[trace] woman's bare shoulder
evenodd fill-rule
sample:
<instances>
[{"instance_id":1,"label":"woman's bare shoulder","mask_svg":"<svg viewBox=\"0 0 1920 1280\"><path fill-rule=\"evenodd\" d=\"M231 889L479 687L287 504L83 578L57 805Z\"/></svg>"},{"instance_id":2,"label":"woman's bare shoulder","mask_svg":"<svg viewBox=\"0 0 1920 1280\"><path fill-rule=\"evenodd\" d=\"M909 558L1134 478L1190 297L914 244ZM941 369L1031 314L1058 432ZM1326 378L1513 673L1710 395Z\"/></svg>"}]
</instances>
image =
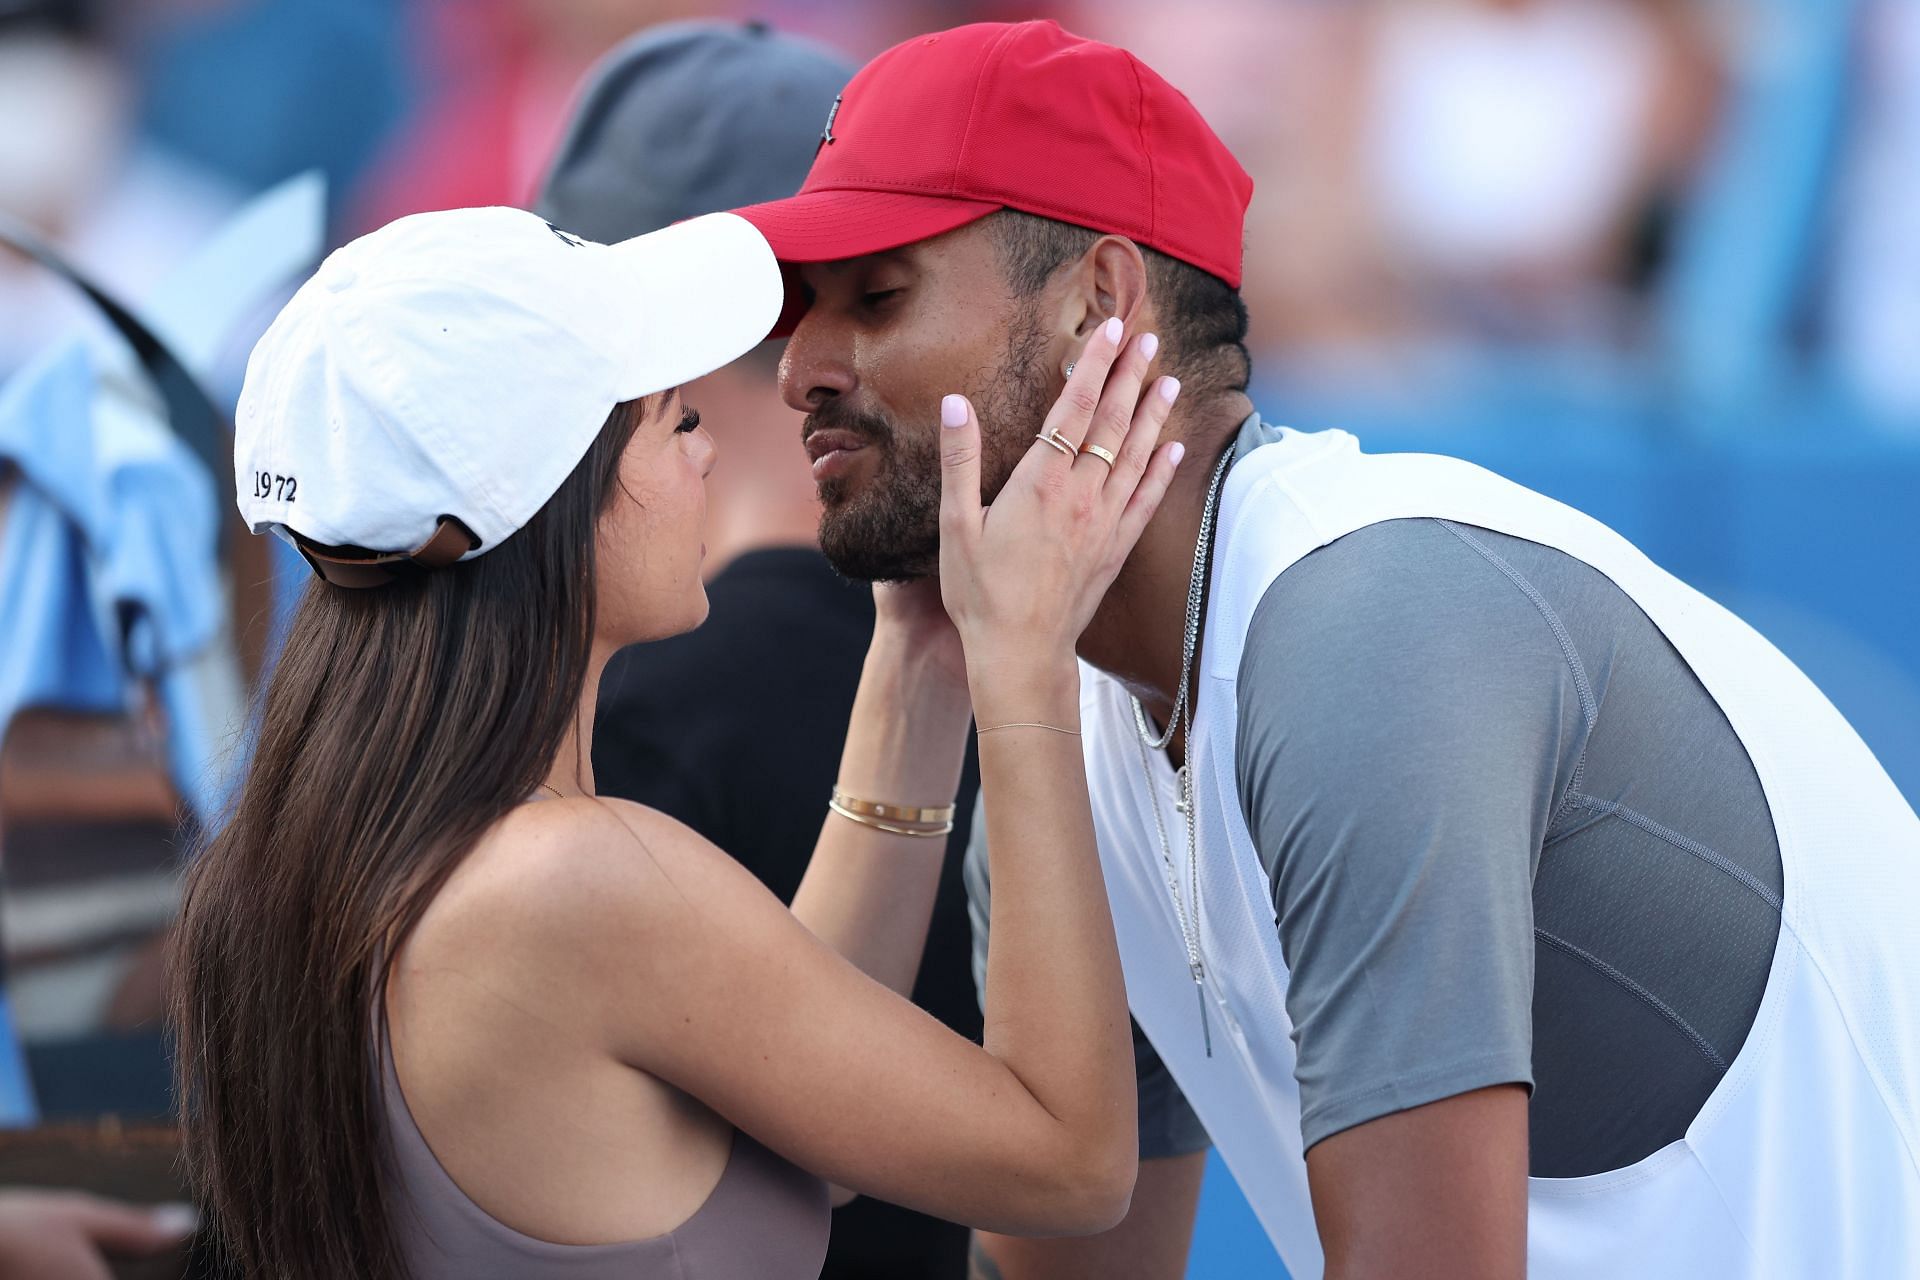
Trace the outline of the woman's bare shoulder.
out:
<instances>
[{"instance_id":1,"label":"woman's bare shoulder","mask_svg":"<svg viewBox=\"0 0 1920 1280\"><path fill-rule=\"evenodd\" d=\"M539 1011L556 1025L599 1038L634 1015L619 1010L635 990L659 991L679 981L679 968L702 951L714 919L753 917L780 904L734 861L698 834L664 814L618 799L582 798L529 803L511 812L487 832L433 900L404 945L395 974L401 986L453 1009L485 992L485 998Z\"/></svg>"},{"instance_id":2,"label":"woman's bare shoulder","mask_svg":"<svg viewBox=\"0 0 1920 1280\"><path fill-rule=\"evenodd\" d=\"M448 884L456 899L536 920L549 913L558 913L564 929L582 929L609 911L619 912L621 925L631 927L634 911L671 910L680 899L731 879L740 868L720 850L690 828L663 813L629 801L601 796L531 802L510 812L481 839L458 873L459 885Z\"/></svg>"}]
</instances>

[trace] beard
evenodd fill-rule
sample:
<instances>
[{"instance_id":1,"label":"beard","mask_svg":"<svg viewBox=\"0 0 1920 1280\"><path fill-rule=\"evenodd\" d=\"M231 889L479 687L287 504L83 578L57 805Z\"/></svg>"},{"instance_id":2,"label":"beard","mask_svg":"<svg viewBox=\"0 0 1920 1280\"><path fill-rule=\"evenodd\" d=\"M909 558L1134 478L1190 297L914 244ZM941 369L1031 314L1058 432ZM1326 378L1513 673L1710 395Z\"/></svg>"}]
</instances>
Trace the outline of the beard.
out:
<instances>
[{"instance_id":1,"label":"beard","mask_svg":"<svg viewBox=\"0 0 1920 1280\"><path fill-rule=\"evenodd\" d=\"M823 506L820 528L821 549L839 574L856 581L900 582L933 576L938 572L941 465L938 423L904 431L884 416L859 412L836 402L807 419L806 433L831 427L856 432L879 457L876 471L857 487L841 477L823 482L819 490ZM964 389L975 408L982 432L982 501L990 504L1036 436L1052 401L1050 378L1040 362L1046 345L1037 317L1023 313L1011 325L1003 358L985 386Z\"/></svg>"}]
</instances>

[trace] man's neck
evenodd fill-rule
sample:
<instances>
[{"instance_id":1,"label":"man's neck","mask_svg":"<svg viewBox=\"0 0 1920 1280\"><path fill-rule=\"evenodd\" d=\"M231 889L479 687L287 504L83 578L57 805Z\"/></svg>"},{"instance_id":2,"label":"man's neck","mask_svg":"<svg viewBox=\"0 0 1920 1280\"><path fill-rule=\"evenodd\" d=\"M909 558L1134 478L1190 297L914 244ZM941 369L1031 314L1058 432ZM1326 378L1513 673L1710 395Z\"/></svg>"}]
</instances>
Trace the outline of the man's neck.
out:
<instances>
[{"instance_id":1,"label":"man's neck","mask_svg":"<svg viewBox=\"0 0 1920 1280\"><path fill-rule=\"evenodd\" d=\"M1187 603L1197 539L1211 478L1222 453L1234 447L1238 427L1254 409L1249 398L1239 392L1193 407L1191 417L1177 410L1163 436L1185 440L1189 450L1165 498L1101 603L1077 647L1081 658L1120 680L1163 725L1174 705L1182 664Z\"/></svg>"}]
</instances>

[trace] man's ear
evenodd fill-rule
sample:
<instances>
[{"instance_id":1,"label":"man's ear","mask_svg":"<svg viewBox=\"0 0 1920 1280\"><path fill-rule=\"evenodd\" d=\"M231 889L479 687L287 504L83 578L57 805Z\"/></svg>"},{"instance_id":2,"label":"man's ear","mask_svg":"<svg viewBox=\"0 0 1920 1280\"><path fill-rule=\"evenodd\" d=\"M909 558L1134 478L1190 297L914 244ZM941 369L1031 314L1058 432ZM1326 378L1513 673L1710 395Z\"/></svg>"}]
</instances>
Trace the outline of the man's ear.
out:
<instances>
[{"instance_id":1,"label":"man's ear","mask_svg":"<svg viewBox=\"0 0 1920 1280\"><path fill-rule=\"evenodd\" d=\"M1147 268L1141 249L1131 240L1116 235L1103 235L1067 271L1068 286L1060 300L1057 331L1068 340L1065 361L1075 360L1093 331L1110 317L1119 316L1129 335L1135 330L1137 320L1148 307Z\"/></svg>"}]
</instances>

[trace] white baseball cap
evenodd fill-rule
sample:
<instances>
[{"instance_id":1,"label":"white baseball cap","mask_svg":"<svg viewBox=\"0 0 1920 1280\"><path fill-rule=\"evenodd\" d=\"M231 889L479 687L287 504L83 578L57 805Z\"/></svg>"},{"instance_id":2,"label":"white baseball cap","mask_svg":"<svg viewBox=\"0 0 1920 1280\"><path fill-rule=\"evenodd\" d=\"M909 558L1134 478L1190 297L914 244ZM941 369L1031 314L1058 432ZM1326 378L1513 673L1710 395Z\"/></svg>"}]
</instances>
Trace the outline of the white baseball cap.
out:
<instances>
[{"instance_id":1,"label":"white baseball cap","mask_svg":"<svg viewBox=\"0 0 1920 1280\"><path fill-rule=\"evenodd\" d=\"M407 216L342 247L295 294L251 352L234 430L238 507L252 531L289 534L321 575L347 586L384 582L398 560L433 566L485 553L524 525L548 500L589 449L616 404L671 389L725 365L767 338L784 304L782 276L768 244L750 224L729 213L701 217L613 245L583 241L522 210L493 206ZM339 547L384 554L373 560L324 554Z\"/></svg>"}]
</instances>

